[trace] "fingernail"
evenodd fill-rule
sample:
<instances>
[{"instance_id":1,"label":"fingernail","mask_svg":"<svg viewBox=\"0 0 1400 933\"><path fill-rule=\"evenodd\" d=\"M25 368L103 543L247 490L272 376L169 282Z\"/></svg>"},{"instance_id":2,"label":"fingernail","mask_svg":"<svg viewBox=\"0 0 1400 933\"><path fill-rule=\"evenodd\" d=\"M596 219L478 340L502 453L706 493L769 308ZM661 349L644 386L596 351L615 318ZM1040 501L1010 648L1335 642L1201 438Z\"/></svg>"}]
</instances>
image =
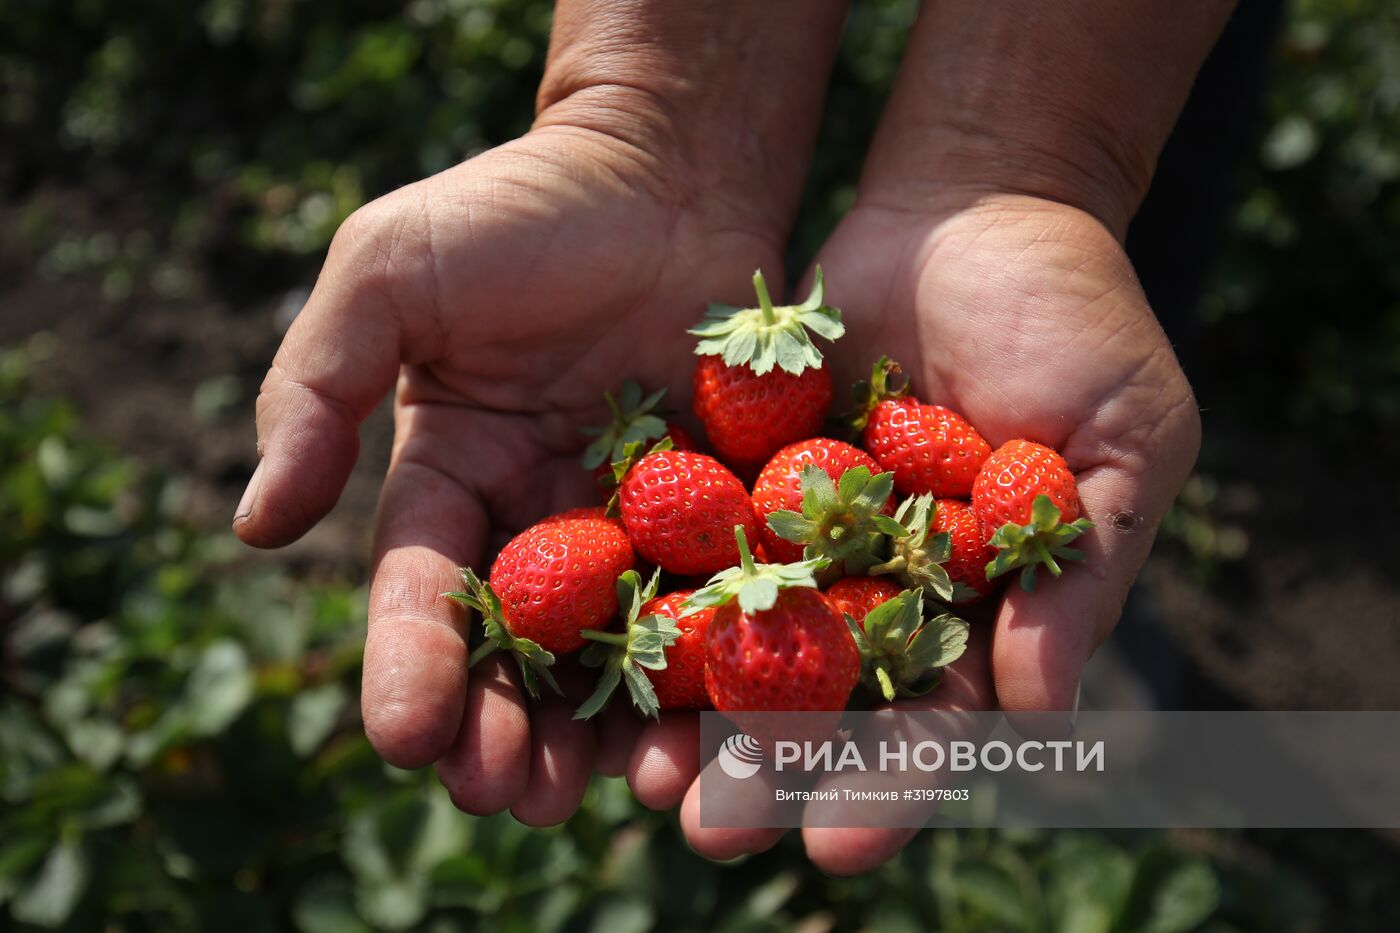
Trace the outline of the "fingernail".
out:
<instances>
[{"instance_id":1,"label":"fingernail","mask_svg":"<svg viewBox=\"0 0 1400 933\"><path fill-rule=\"evenodd\" d=\"M1070 720L1071 732L1074 729L1077 722L1080 707L1082 684L1082 677L1076 687Z\"/></svg>"},{"instance_id":2,"label":"fingernail","mask_svg":"<svg viewBox=\"0 0 1400 933\"><path fill-rule=\"evenodd\" d=\"M263 469L263 461L260 461L252 475L236 509L234 520L236 522L247 517L251 514L260 486Z\"/></svg>"}]
</instances>

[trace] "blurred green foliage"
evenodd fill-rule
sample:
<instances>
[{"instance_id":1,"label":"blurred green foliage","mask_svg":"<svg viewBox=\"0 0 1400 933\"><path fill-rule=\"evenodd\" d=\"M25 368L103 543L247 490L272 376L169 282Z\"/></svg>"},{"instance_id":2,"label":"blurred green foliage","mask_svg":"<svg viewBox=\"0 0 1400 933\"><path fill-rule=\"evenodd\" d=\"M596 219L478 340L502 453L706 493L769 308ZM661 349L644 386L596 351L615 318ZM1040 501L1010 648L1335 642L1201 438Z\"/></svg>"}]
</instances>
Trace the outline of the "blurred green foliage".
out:
<instances>
[{"instance_id":1,"label":"blurred green foliage","mask_svg":"<svg viewBox=\"0 0 1400 933\"><path fill-rule=\"evenodd\" d=\"M1386 0L1297 0L1289 11L1276 55L1259 152L1244 167L1240 202L1232 218L1212 286L1200 306L1202 363L1230 388L1219 399L1241 423L1261 428L1304 427L1325 441L1380 444L1395 456L1400 425L1400 120L1400 6Z\"/></svg>"}]
</instances>

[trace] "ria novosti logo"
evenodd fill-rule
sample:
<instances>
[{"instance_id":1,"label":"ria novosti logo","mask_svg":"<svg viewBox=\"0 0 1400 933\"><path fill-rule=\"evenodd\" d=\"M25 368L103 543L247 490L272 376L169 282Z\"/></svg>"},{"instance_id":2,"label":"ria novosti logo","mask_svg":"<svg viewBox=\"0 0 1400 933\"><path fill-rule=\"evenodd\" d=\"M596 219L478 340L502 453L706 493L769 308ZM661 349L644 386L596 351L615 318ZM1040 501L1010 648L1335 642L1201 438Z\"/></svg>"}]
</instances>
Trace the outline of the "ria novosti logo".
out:
<instances>
[{"instance_id":1,"label":"ria novosti logo","mask_svg":"<svg viewBox=\"0 0 1400 933\"><path fill-rule=\"evenodd\" d=\"M742 733L729 736L721 745L717 757L719 765L726 775L737 780L751 777L760 769L763 758L763 751L761 745L752 736Z\"/></svg>"}]
</instances>

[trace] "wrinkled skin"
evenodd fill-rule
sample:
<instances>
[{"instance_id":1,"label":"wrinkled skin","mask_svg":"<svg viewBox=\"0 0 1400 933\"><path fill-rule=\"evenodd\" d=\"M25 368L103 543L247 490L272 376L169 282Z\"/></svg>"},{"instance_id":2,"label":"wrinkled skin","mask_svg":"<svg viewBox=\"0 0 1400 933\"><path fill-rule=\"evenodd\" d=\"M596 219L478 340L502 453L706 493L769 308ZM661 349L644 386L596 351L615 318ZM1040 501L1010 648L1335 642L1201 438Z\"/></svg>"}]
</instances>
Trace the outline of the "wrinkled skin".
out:
<instances>
[{"instance_id":1,"label":"wrinkled skin","mask_svg":"<svg viewBox=\"0 0 1400 933\"><path fill-rule=\"evenodd\" d=\"M379 506L362 701L366 733L385 759L404 768L433 764L459 807L474 814L505 810L532 826L561 822L576 809L591 771L626 775L639 801L656 809L681 805L682 827L700 853L721 859L770 846L779 832L706 830L697 824L697 717L680 713L644 727L618 702L594 724L569 719L589 687L567 661L559 675L573 696L526 705L514 667L497 656L466 670L466 615L438 594L458 587L458 565L478 566L511 535L549 512L595 501L591 476L578 465L579 426L605 420L601 394L629 376L688 400L692 342L682 335L709 299L746 304L755 266L777 279L786 222L707 191L677 189L673 174L612 137L555 125L386 197L355 214L337 236L311 300L287 335L257 402L261 466L234 529L248 543L272 547L294 540L331 508L357 455L356 425L396 383L394 452ZM849 334L830 354L839 392L883 351L895 348L923 398L958 409L994 444L1024 434L1060 448L1079 478L1085 509L1099 527L1081 540L1088 560L1032 595L1013 590L930 701L944 708L1072 709L1082 662L1110 630L1163 512L1193 461L1199 429L1189 390L1112 234L1087 214L1046 200L953 191L932 211L861 203L821 251L831 301L844 310ZM803 838L815 864L837 874L867 870L899 850L909 831L807 829Z\"/></svg>"}]
</instances>

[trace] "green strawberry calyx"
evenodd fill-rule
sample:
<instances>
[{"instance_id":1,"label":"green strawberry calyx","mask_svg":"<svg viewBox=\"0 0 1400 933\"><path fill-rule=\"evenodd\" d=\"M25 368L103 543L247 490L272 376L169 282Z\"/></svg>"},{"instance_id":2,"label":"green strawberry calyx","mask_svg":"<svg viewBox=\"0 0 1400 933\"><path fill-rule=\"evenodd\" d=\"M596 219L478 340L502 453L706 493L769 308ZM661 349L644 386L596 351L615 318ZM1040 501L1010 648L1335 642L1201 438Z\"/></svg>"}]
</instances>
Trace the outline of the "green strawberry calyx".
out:
<instances>
[{"instance_id":1,"label":"green strawberry calyx","mask_svg":"<svg viewBox=\"0 0 1400 933\"><path fill-rule=\"evenodd\" d=\"M622 457L611 463L612 475L603 477L599 484L612 491L606 509L606 514L611 517L617 517L620 513L620 487L630 470L640 462L644 457L654 453L673 450L675 445L669 435L663 437L648 449L643 441L630 441L625 444Z\"/></svg>"},{"instance_id":2,"label":"green strawberry calyx","mask_svg":"<svg viewBox=\"0 0 1400 933\"><path fill-rule=\"evenodd\" d=\"M742 525L735 525L735 533L741 561L738 566L725 569L714 575L705 586L694 593L685 601L684 617L709 607L719 607L737 598L740 609L747 614L765 611L773 608L781 590L791 588L817 588L816 572L828 566L827 558L810 559L790 564L755 564Z\"/></svg>"},{"instance_id":3,"label":"green strawberry calyx","mask_svg":"<svg viewBox=\"0 0 1400 933\"><path fill-rule=\"evenodd\" d=\"M660 571L655 571L645 587L636 571L628 570L619 576L617 583L619 605L625 607L624 630L620 632L585 630L580 635L593 642L582 651L579 661L586 666L603 668L596 689L575 712L573 719L589 719L604 709L619 684L625 681L633 703L644 716L659 720L660 707L656 693L644 670L664 670L667 666L665 650L678 640L681 633L674 620L666 616L655 614L641 615L641 607L656 595Z\"/></svg>"},{"instance_id":4,"label":"green strawberry calyx","mask_svg":"<svg viewBox=\"0 0 1400 933\"><path fill-rule=\"evenodd\" d=\"M903 586L919 588L929 595L947 602L955 602L960 595L943 566L951 557L951 537L947 532L932 532L936 508L933 494L926 493L906 499L898 508L893 519L899 530L891 535L891 558L869 570L872 575L893 575Z\"/></svg>"},{"instance_id":5,"label":"green strawberry calyx","mask_svg":"<svg viewBox=\"0 0 1400 933\"><path fill-rule=\"evenodd\" d=\"M585 450L581 459L582 465L590 470L623 458L628 442L644 443L661 439L667 435L668 425L656 410L667 389L663 387L643 397L642 388L635 380L625 380L615 398L611 392L605 392L604 397L613 417L612 423L605 427L582 427L579 432L596 438Z\"/></svg>"},{"instance_id":6,"label":"green strawberry calyx","mask_svg":"<svg viewBox=\"0 0 1400 933\"><path fill-rule=\"evenodd\" d=\"M710 304L701 323L687 332L700 338L695 354L721 356L725 365L733 367L747 365L757 375L765 375L776 366L793 375L800 375L808 368L821 368L823 356L812 340L809 331L830 341L838 340L845 332L838 309L825 304L823 273L817 266L813 288L806 300L799 305L774 306L761 271L755 271L753 281L759 304L757 308L741 308L715 303Z\"/></svg>"},{"instance_id":7,"label":"green strawberry calyx","mask_svg":"<svg viewBox=\"0 0 1400 933\"><path fill-rule=\"evenodd\" d=\"M1009 521L996 531L988 543L999 552L987 566L986 575L989 580L1021 567L1020 584L1024 591L1034 591L1036 583L1036 570L1043 565L1057 578L1063 572L1057 560L1072 561L1082 560L1084 556L1080 550L1065 546L1095 526L1089 519L1082 517L1068 523L1061 522L1061 511L1046 494L1038 494L1032 502L1032 520L1023 526Z\"/></svg>"},{"instance_id":8,"label":"green strawberry calyx","mask_svg":"<svg viewBox=\"0 0 1400 933\"><path fill-rule=\"evenodd\" d=\"M925 622L923 592L916 588L907 590L876 607L865 618L863 626L847 613L846 621L862 659L861 685L887 702L898 698L922 696L933 689L941 680L942 670L963 654L969 635L969 624L953 615L944 612Z\"/></svg>"},{"instance_id":9,"label":"green strawberry calyx","mask_svg":"<svg viewBox=\"0 0 1400 933\"><path fill-rule=\"evenodd\" d=\"M802 511L776 510L768 516L769 527L781 538L804 546L804 558L825 558L831 567L842 569L847 576L861 576L886 559L887 540L892 536L905 534L905 529L894 519L882 513L893 492L893 473L872 474L864 465L846 470L837 483L819 466L808 464L801 470Z\"/></svg>"},{"instance_id":10,"label":"green strawberry calyx","mask_svg":"<svg viewBox=\"0 0 1400 933\"><path fill-rule=\"evenodd\" d=\"M472 651L468 662L469 668L497 650L508 651L518 663L525 686L532 697L539 698L538 680L543 679L557 694L563 693L549 669L555 660L555 656L531 639L516 636L511 633L499 599L488 582L481 581L470 568L460 568L466 591L447 592L444 596L465 605L481 614L485 636L484 641Z\"/></svg>"},{"instance_id":11,"label":"green strawberry calyx","mask_svg":"<svg viewBox=\"0 0 1400 933\"><path fill-rule=\"evenodd\" d=\"M856 407L843 418L855 432L863 431L876 407L882 402L907 397L910 391L909 381L903 377L903 371L899 364L886 356L882 356L875 362L869 381L857 382L853 388Z\"/></svg>"}]
</instances>

